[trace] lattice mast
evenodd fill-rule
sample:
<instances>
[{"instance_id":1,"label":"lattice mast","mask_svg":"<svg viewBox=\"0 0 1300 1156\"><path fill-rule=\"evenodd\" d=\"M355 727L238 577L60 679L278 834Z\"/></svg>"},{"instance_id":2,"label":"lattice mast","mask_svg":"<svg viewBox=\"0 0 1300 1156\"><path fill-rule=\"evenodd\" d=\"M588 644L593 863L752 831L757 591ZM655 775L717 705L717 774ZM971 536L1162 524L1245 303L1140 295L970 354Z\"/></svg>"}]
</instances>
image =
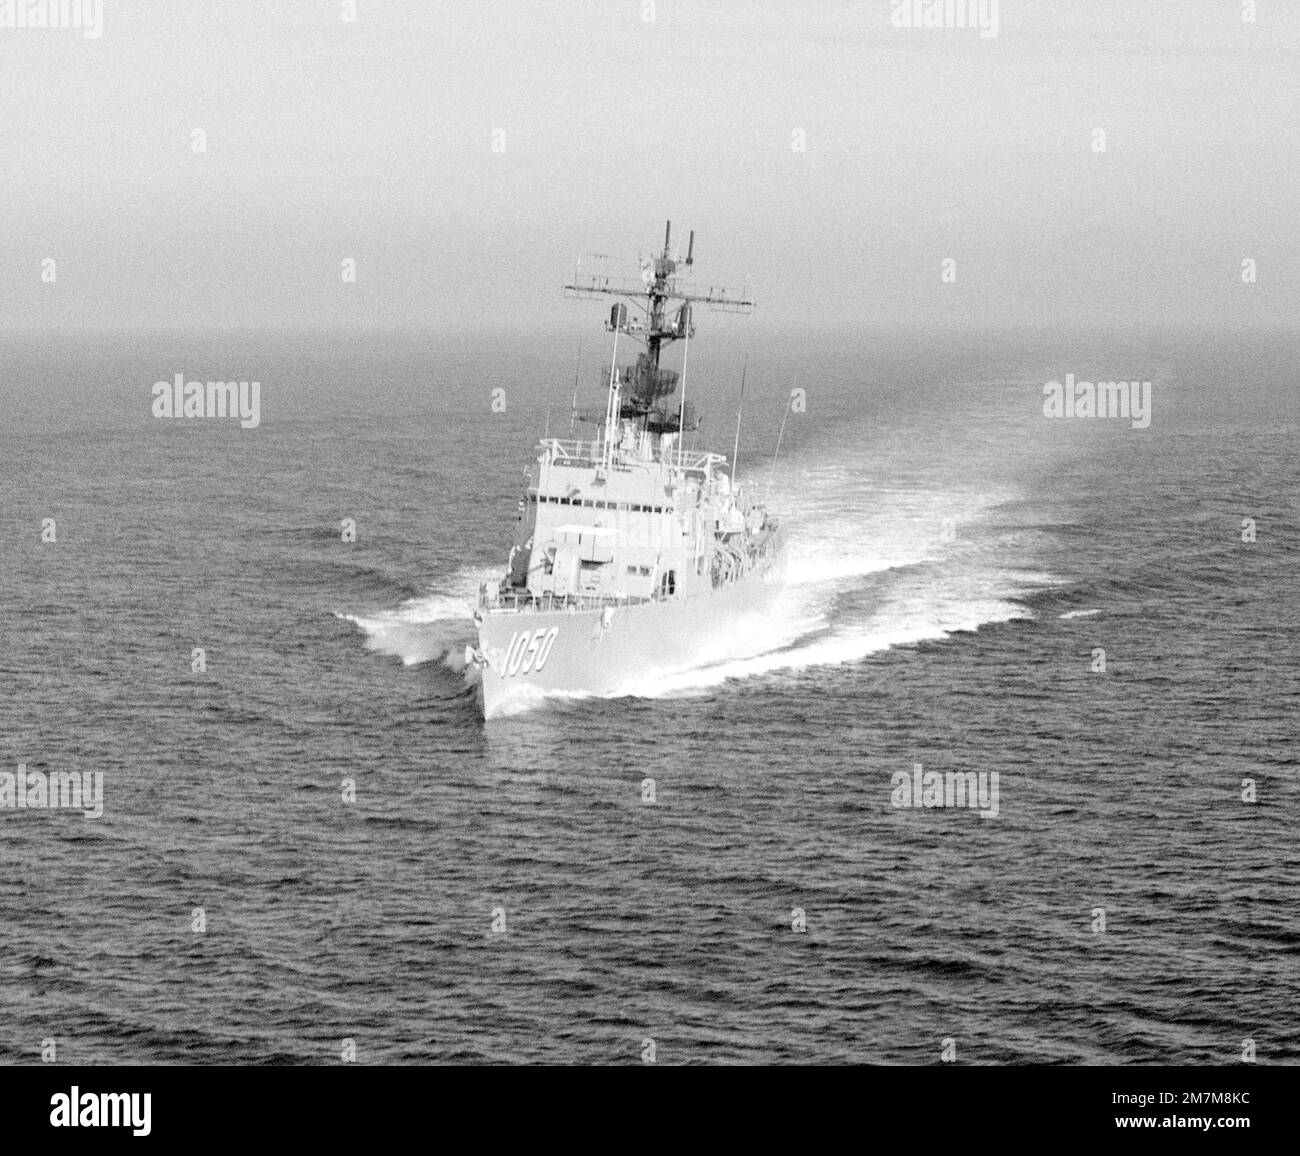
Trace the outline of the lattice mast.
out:
<instances>
[{"instance_id":1,"label":"lattice mast","mask_svg":"<svg viewBox=\"0 0 1300 1156\"><path fill-rule=\"evenodd\" d=\"M639 316L633 315L623 301L612 307L605 328L614 334L614 359L611 365L606 420L607 440L619 418L636 420L642 429L657 433L681 432L685 428L695 428L684 401L675 408L668 402L677 389L680 374L660 365L662 350L680 339L686 343L694 336L693 305L701 302L721 311L748 313L754 308L746 293L713 286L703 288L678 282L679 270L693 266L694 230L690 233L686 258L680 261L671 251L671 222L668 221L661 255L641 260L640 278L609 276L602 271L582 277L579 273L564 288L567 296L585 298L605 295L625 298ZM633 366L617 366L618 334L628 334L645 345ZM670 302L681 303L670 313Z\"/></svg>"}]
</instances>

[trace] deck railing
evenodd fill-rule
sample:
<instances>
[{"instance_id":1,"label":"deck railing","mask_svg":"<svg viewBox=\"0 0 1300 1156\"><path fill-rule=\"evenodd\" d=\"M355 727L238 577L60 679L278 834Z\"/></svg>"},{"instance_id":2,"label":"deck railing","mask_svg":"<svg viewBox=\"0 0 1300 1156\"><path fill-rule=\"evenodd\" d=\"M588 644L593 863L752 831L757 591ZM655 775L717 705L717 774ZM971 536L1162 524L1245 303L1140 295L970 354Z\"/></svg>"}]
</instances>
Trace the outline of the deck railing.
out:
<instances>
[{"instance_id":1,"label":"deck railing","mask_svg":"<svg viewBox=\"0 0 1300 1156\"><path fill-rule=\"evenodd\" d=\"M553 464L586 467L600 464L604 455L600 439L584 440L545 438L538 443L539 450L547 452ZM685 470L705 471L710 465L719 466L727 463L725 455L709 451L682 450L680 455L676 446L664 452L656 441L651 461L657 464L678 465ZM615 465L631 465L642 461L635 450L624 451L617 444L614 448L613 461Z\"/></svg>"},{"instance_id":2,"label":"deck railing","mask_svg":"<svg viewBox=\"0 0 1300 1156\"><path fill-rule=\"evenodd\" d=\"M526 591L509 591L490 590L485 582L480 588L479 607L484 610L525 613L575 612L642 604L656 601L653 597L626 595L606 595L584 594L567 596L551 594L534 595Z\"/></svg>"}]
</instances>

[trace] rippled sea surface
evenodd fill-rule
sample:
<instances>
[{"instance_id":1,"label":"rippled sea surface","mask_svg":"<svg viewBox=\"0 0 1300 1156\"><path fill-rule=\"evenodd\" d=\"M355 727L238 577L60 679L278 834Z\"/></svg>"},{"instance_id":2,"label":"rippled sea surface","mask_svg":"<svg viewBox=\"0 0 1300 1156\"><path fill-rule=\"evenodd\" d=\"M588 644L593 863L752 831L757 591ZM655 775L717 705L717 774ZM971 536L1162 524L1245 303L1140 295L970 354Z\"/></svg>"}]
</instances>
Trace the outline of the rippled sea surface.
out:
<instances>
[{"instance_id":1,"label":"rippled sea surface","mask_svg":"<svg viewBox=\"0 0 1300 1156\"><path fill-rule=\"evenodd\" d=\"M503 564L532 440L568 429L576 342L558 338L270 335L4 339L0 446L0 772L103 772L104 815L0 808L0 1061L35 1062L49 1037L68 1063L334 1063L350 1038L361 1062L640 1062L650 1039L658 1062L937 1062L945 1038L965 1063L1234 1062L1250 1038L1262 1063L1300 1061L1300 628L1299 339L1290 333L794 334L744 342L736 329L691 351L692 388L716 447L729 453L741 360L749 354L740 472L790 527L790 586L752 656L639 687L637 697L559 702L484 726L462 666L474 591ZM151 385L175 376L261 380L261 424L151 417ZM1152 381L1152 422L1044 417L1042 384L1065 377ZM893 805L893 775L923 769L999 774L999 815ZM791 388L808 398L772 453ZM588 344L579 378L588 404L599 358Z\"/></svg>"}]
</instances>

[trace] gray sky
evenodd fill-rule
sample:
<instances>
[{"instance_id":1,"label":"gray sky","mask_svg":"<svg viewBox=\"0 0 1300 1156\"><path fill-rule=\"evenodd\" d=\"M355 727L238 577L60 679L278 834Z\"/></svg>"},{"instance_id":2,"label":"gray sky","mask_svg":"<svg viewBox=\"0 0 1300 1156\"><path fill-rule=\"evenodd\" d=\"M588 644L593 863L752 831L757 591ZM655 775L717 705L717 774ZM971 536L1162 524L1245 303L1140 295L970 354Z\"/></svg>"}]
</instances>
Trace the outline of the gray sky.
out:
<instances>
[{"instance_id":1,"label":"gray sky","mask_svg":"<svg viewBox=\"0 0 1300 1156\"><path fill-rule=\"evenodd\" d=\"M0 327L237 326L591 328L589 311L563 301L558 288L583 252L630 255L657 245L667 216L682 240L696 228L698 277L727 285L747 280L769 326L1220 320L1244 324L1295 321L1300 300L1300 4L1259 0L1257 23L1242 23L1240 0L1001 0L996 38L967 29L896 29L890 0L655 0L653 21L643 20L643 0L358 1L358 21L343 23L338 0L104 0L103 37L89 41L77 30L0 28ZM1258 259L1258 284L1241 284L1241 258ZM341 260L357 260L357 284L341 282ZM942 259L956 260L957 283L940 283ZM57 260L57 282L41 283L44 258ZM192 129L206 130L207 153L191 151ZM1106 130L1106 153L1093 152L1093 129Z\"/></svg>"}]
</instances>

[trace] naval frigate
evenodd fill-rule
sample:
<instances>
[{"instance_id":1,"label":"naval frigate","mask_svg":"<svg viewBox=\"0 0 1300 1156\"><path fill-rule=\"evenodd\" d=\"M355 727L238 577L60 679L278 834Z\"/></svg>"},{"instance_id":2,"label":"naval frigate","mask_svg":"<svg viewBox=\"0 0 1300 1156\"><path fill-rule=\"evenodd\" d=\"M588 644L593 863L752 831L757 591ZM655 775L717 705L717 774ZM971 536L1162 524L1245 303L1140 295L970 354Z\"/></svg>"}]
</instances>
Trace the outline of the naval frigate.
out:
<instances>
[{"instance_id":1,"label":"naval frigate","mask_svg":"<svg viewBox=\"0 0 1300 1156\"><path fill-rule=\"evenodd\" d=\"M739 653L753 653L767 613L780 590L784 565L783 529L736 479L733 457L686 447L684 437L699 429L699 419L686 397L686 371L697 305L746 314L754 307L747 294L682 282L694 259L694 231L684 261L672 255L669 221L661 254L641 260L638 277L576 274L564 294L579 298L616 297L604 327L613 340L603 416L594 415L591 439L543 437L529 469L504 576L495 587L483 583L474 615L479 645L466 648L467 669L476 672L484 718L493 718L551 695L631 695L667 676ZM681 373L659 364L665 347L683 342ZM633 364L618 364L620 337L634 341L640 349Z\"/></svg>"}]
</instances>

